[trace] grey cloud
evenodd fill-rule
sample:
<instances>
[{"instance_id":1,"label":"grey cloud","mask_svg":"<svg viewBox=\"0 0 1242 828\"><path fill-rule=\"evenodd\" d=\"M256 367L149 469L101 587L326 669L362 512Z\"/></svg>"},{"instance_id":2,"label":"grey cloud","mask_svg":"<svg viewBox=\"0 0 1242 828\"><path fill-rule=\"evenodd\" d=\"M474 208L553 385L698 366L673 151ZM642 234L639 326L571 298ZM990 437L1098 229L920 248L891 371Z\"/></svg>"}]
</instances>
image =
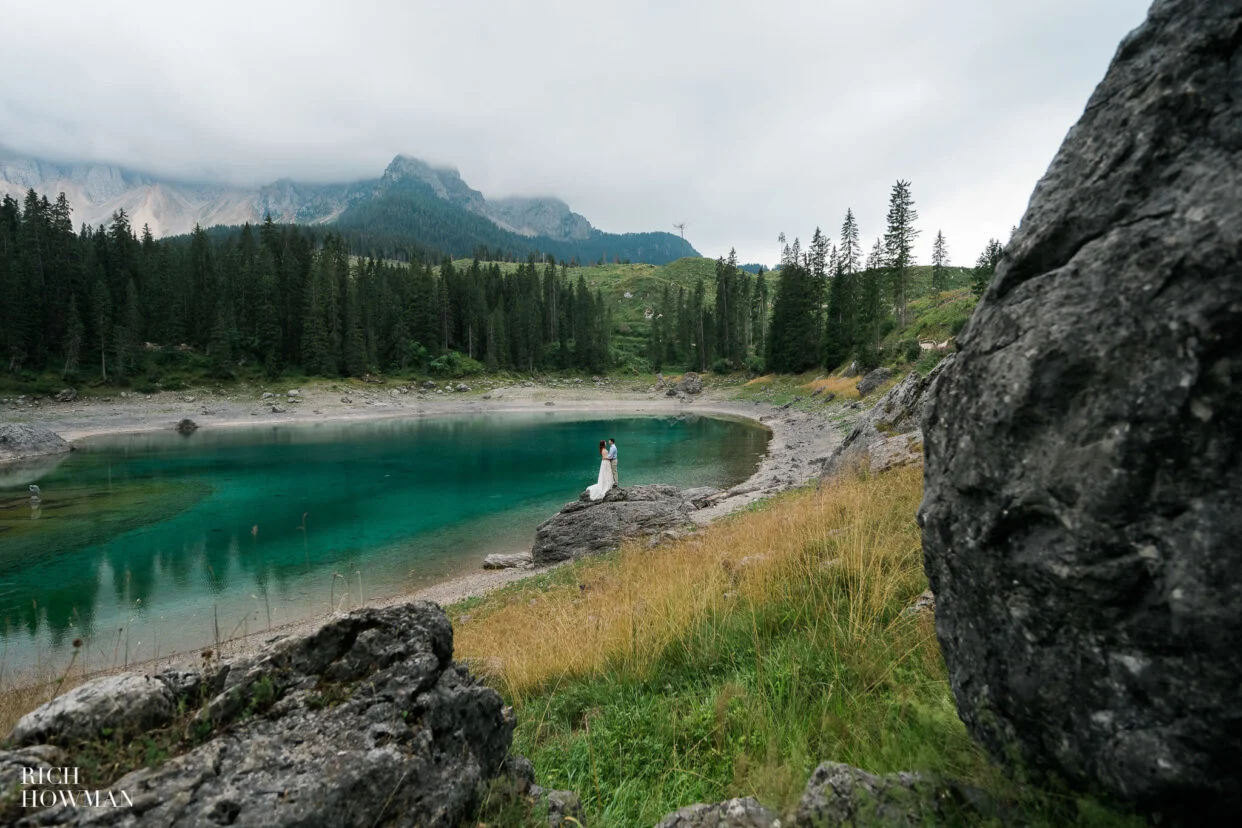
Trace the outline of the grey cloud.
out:
<instances>
[{"instance_id":1,"label":"grey cloud","mask_svg":"<svg viewBox=\"0 0 1242 828\"><path fill-rule=\"evenodd\" d=\"M818 224L834 237L847 206L854 207L868 241L881 231L889 186L899 177L912 180L923 231L920 254L926 260L936 228L944 229L957 263L971 263L989 236L1005 238L1066 131L1077 118L1123 34L1143 20L1145 0L1055 0L1030 5L978 0L848 2L567 2L143 3L34 3L0 0L5 27L5 79L0 89L0 145L61 160L107 160L169 176L254 183L286 176L321 181L375 176L399 151L458 167L467 181L488 195L555 194L607 231L659 230L687 220L687 236L708 256L736 247L744 261L773 261L778 231L806 238Z\"/></svg>"}]
</instances>

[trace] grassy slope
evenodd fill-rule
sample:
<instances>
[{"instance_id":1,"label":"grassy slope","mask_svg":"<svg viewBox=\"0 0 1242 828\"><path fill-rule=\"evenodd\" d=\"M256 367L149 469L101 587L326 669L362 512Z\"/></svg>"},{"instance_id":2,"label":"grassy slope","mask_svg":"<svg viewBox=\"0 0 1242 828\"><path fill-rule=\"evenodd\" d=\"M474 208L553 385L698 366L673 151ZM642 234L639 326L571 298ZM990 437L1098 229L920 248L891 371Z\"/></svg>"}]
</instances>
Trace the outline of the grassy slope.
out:
<instances>
[{"instance_id":1,"label":"grassy slope","mask_svg":"<svg viewBox=\"0 0 1242 828\"><path fill-rule=\"evenodd\" d=\"M780 811L795 804L813 767L829 758L878 772L919 769L982 786L1001 802L1007 824L1017 812L1036 825L1139 825L1087 799L1057 796L1005 778L986 758L959 721L930 616L902 612L925 587L915 512L921 496L921 469L907 468L887 475L786 494L657 551L633 545L613 555L585 561L452 608L457 652L506 697L518 715L515 750L531 757L544 787L571 788L583 796L588 824L614 826L652 825L665 813L688 804L750 794ZM484 819L491 825L535 825L533 816L497 808ZM964 824L1000 824L973 817Z\"/></svg>"}]
</instances>

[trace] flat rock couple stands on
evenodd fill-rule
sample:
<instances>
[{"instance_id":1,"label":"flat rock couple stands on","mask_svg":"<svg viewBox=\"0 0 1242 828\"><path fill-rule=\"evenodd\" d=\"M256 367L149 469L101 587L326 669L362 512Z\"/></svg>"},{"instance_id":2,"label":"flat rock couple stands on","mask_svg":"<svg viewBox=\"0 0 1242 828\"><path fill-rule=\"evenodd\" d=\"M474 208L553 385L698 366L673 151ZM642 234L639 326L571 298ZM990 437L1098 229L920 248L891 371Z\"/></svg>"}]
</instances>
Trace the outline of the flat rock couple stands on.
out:
<instances>
[{"instance_id":1,"label":"flat rock couple stands on","mask_svg":"<svg viewBox=\"0 0 1242 828\"><path fill-rule=\"evenodd\" d=\"M617 448L615 440L611 438L605 441L601 439L599 446L601 461L597 483L587 489L591 501L601 500L614 485L619 485L619 478L617 468Z\"/></svg>"}]
</instances>

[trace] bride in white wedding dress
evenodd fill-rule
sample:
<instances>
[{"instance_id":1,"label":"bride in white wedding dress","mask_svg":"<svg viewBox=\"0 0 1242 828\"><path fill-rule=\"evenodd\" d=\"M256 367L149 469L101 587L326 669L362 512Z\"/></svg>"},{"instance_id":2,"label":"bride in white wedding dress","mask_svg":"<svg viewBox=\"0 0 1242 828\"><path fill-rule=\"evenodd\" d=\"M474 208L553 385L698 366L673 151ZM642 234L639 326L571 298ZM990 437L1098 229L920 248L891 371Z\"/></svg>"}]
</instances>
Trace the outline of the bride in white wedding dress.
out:
<instances>
[{"instance_id":1,"label":"bride in white wedding dress","mask_svg":"<svg viewBox=\"0 0 1242 828\"><path fill-rule=\"evenodd\" d=\"M590 500L595 501L602 499L613 486L614 482L611 465L607 456L607 446L606 441L600 441L599 447L601 460L601 464L597 483L587 489Z\"/></svg>"}]
</instances>

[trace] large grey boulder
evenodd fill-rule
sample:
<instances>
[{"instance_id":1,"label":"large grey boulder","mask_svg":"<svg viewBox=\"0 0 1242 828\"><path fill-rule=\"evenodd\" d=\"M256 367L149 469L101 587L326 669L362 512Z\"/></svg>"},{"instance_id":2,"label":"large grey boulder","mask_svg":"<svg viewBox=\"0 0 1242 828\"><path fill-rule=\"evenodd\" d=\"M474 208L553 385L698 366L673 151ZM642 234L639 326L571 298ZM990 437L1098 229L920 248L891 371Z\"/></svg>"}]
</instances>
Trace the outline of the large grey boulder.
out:
<instances>
[{"instance_id":1,"label":"large grey boulder","mask_svg":"<svg viewBox=\"0 0 1242 828\"><path fill-rule=\"evenodd\" d=\"M563 560L575 559L616 549L627 539L656 535L664 531L694 526L689 515L695 508L676 487L664 485L644 485L624 488L614 487L599 501L590 501L584 492L580 500L570 503L538 527L532 550L533 564L540 566Z\"/></svg>"},{"instance_id":2,"label":"large grey boulder","mask_svg":"<svg viewBox=\"0 0 1242 828\"><path fill-rule=\"evenodd\" d=\"M335 619L309 635L280 640L256 655L230 662L201 675L192 672L165 683L186 708L170 726L187 732L171 758L154 768L142 768L117 779L89 780L90 786L125 792L135 804L124 810L57 807L24 816L16 825L184 825L345 826L396 825L457 827L471 817L484 782L498 775L511 741L513 720L496 692L479 684L452 657L452 630L442 609L426 601L378 609L363 609ZM61 727L62 746L71 757L77 747L67 741L71 731ZM84 719L97 722L114 714L81 713Z\"/></svg>"},{"instance_id":3,"label":"large grey boulder","mask_svg":"<svg viewBox=\"0 0 1242 828\"><path fill-rule=\"evenodd\" d=\"M56 433L44 427L26 424L8 423L0 423L0 462L4 462L68 452L72 450L71 446Z\"/></svg>"},{"instance_id":4,"label":"large grey boulder","mask_svg":"<svg viewBox=\"0 0 1242 828\"><path fill-rule=\"evenodd\" d=\"M80 686L27 714L19 720L8 736L8 741L18 747L41 744L72 745L90 741L105 732L119 732L137 735L151 728L164 726L173 719L176 697L169 685L157 677L132 673L97 679Z\"/></svg>"},{"instance_id":5,"label":"large grey boulder","mask_svg":"<svg viewBox=\"0 0 1242 828\"><path fill-rule=\"evenodd\" d=\"M865 397L871 393L890 378L892 377L893 373L891 369L880 367L868 372L856 385L856 389L860 395Z\"/></svg>"},{"instance_id":6,"label":"large grey boulder","mask_svg":"<svg viewBox=\"0 0 1242 828\"><path fill-rule=\"evenodd\" d=\"M914 371L883 395L869 411L858 420L849 434L834 450L825 463L823 477L831 477L843 471L865 465L874 473L899 465L922 461L922 435L919 426L928 391L935 381L955 358L952 354L940 362L925 377Z\"/></svg>"},{"instance_id":7,"label":"large grey boulder","mask_svg":"<svg viewBox=\"0 0 1242 828\"><path fill-rule=\"evenodd\" d=\"M1193 813L1199 825L1242 811L1242 775L1237 772L1242 700L1242 348L1242 0L1157 0L1145 24L1123 40L1105 77L1033 194L1029 208L973 318L958 339L959 355L935 385L926 413L926 488L921 514L926 569L937 600L936 627L963 720L997 759L1053 772L1079 787L1095 787L1154 811Z\"/></svg>"},{"instance_id":8,"label":"large grey boulder","mask_svg":"<svg viewBox=\"0 0 1242 828\"><path fill-rule=\"evenodd\" d=\"M681 378L676 385L676 391L686 394L698 394L702 392L703 385L701 376L697 373L692 371L687 371Z\"/></svg>"},{"instance_id":9,"label":"large grey boulder","mask_svg":"<svg viewBox=\"0 0 1242 828\"><path fill-rule=\"evenodd\" d=\"M918 773L902 772L878 776L838 762L824 762L816 768L807 784L793 820L796 828L821 828L825 826L886 826L957 825L993 816L994 807L983 792L954 783L941 781Z\"/></svg>"}]
</instances>

